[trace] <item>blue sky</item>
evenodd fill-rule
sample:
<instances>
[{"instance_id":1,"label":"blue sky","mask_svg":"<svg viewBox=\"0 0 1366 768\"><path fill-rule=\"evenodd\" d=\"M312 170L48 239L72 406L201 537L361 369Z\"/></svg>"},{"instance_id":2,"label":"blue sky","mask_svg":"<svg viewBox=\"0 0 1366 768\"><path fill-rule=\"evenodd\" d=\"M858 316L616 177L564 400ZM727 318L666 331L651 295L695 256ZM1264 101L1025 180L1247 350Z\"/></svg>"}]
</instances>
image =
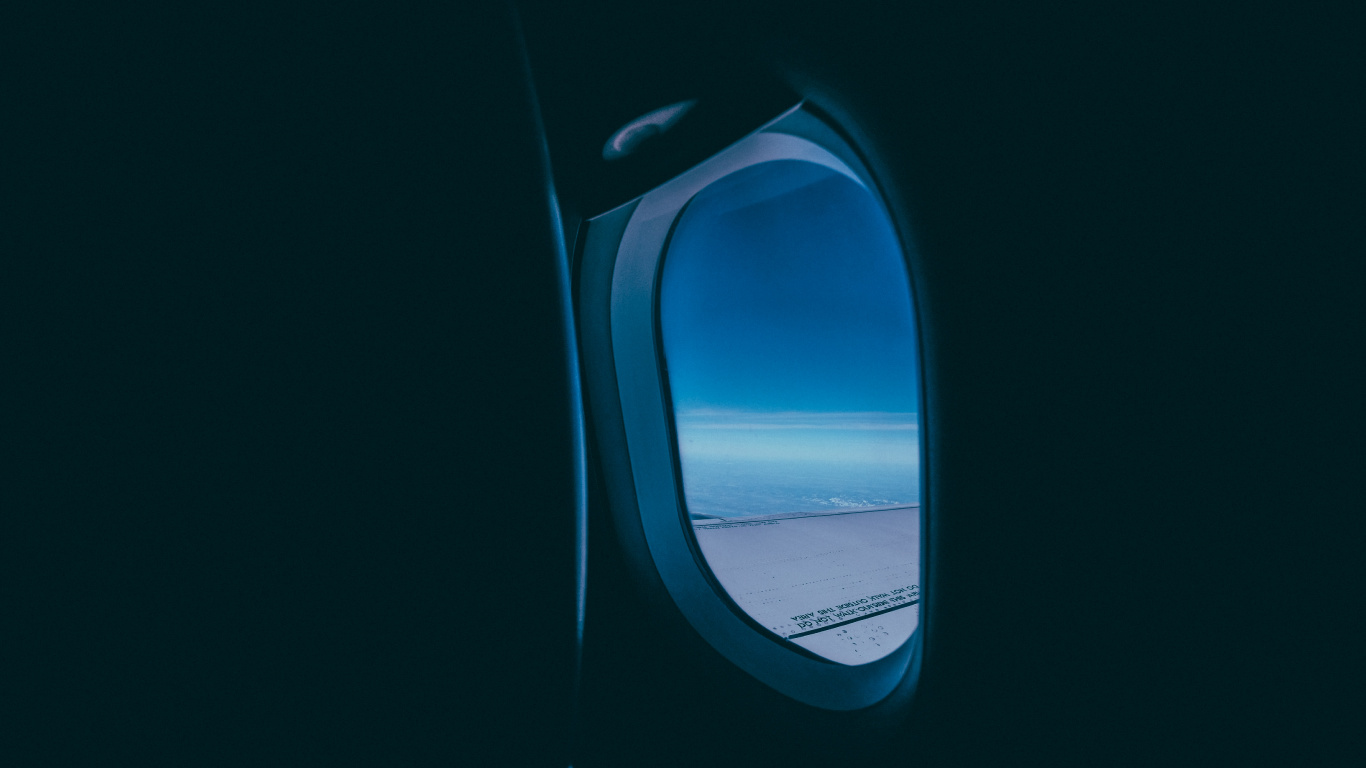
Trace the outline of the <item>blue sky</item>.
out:
<instances>
[{"instance_id":1,"label":"blue sky","mask_svg":"<svg viewBox=\"0 0 1366 768\"><path fill-rule=\"evenodd\" d=\"M665 259L661 293L661 322L673 400L680 412L698 408L724 408L747 411L915 412L917 380L913 320L904 267L893 231L871 194L854 180L822 165L797 161L779 161L750 166L707 187L690 202L672 236Z\"/></svg>"},{"instance_id":2,"label":"blue sky","mask_svg":"<svg viewBox=\"0 0 1366 768\"><path fill-rule=\"evenodd\" d=\"M799 161L778 161L751 166L718 181L700 192L684 211L666 251L660 298L661 326L686 484L704 470L699 462L789 460L796 463L912 465L918 460L918 382L913 317L903 262L892 228L870 193L856 181L825 166Z\"/></svg>"}]
</instances>

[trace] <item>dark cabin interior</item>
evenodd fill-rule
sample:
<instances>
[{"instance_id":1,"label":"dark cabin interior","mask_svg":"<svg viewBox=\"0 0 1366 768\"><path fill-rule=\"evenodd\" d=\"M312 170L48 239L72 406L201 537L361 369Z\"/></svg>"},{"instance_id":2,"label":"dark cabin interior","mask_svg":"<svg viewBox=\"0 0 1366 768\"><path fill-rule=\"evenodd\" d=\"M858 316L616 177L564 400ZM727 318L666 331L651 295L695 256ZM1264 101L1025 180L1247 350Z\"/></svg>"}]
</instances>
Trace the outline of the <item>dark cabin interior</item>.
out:
<instances>
[{"instance_id":1,"label":"dark cabin interior","mask_svg":"<svg viewBox=\"0 0 1366 768\"><path fill-rule=\"evenodd\" d=\"M768 765L1347 764L1361 759L1360 600L1352 597L1363 456L1362 148L1350 106L1363 91L1348 19L1289 7L901 4L523 4L516 8L242 4L217 9L42 6L6 24L5 223L0 232L4 377L0 763L7 765ZM692 632L650 613L605 522L600 457L579 390L573 262L577 227L703 160L803 99L833 117L870 156L916 252L910 260L923 341L929 529L921 670L912 697L836 713L796 703L729 667ZM602 163L602 142L632 117L692 97L698 114L626 164Z\"/></svg>"}]
</instances>

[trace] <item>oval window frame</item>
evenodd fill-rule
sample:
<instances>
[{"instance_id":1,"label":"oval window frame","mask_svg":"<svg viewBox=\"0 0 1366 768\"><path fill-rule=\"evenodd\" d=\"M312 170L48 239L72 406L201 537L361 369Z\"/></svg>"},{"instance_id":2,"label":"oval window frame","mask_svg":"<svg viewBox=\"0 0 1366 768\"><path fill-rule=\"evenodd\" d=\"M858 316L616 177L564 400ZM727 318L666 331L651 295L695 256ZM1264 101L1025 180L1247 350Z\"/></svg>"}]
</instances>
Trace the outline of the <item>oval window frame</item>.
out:
<instances>
[{"instance_id":1,"label":"oval window frame","mask_svg":"<svg viewBox=\"0 0 1366 768\"><path fill-rule=\"evenodd\" d=\"M753 622L718 585L696 548L687 525L659 326L659 286L662 266L671 233L691 198L709 185L745 167L776 160L798 160L819 163L853 179L871 191L897 235L903 258L909 251L905 236L896 226L881 189L850 145L823 122L800 105L699 165L637 199L617 242L610 294L611 345L636 504L649 555L669 596L692 626L721 655L763 683L803 703L831 710L863 709L884 699L906 680L918 677L923 633L919 627L895 652L874 662L852 666L831 661L777 638ZM926 543L925 472L921 472L919 573L922 596L927 593L924 584ZM914 313L918 309L907 263L907 287ZM918 439L923 461L926 444L923 428ZM922 347L917 337L916 355L923 365ZM923 414L923 385L918 393Z\"/></svg>"}]
</instances>

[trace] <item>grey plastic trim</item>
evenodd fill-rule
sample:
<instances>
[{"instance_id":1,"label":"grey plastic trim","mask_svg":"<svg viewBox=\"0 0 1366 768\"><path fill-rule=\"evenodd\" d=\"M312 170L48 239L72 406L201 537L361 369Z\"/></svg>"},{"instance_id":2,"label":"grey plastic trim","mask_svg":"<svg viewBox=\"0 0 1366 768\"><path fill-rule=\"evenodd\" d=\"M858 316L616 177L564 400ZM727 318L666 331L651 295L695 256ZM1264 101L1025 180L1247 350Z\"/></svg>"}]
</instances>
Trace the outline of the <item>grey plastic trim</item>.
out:
<instances>
[{"instance_id":1,"label":"grey plastic trim","mask_svg":"<svg viewBox=\"0 0 1366 768\"><path fill-rule=\"evenodd\" d=\"M797 108L707 161L640 198L622 232L612 279L610 317L611 345L635 495L649 555L669 596L698 633L726 658L758 680L799 701L831 710L852 710L871 706L887 696L918 668L919 631L891 655L865 665L849 666L810 657L762 635L735 613L716 592L690 548L683 526L672 450L660 352L657 343L655 307L659 267L671 227L689 200L709 184L744 167L773 160L796 159L822 164L856 180L882 198L856 154L831 131L819 137L830 149L794 133L812 134L810 116ZM791 133L782 130L787 123L796 123Z\"/></svg>"}]
</instances>

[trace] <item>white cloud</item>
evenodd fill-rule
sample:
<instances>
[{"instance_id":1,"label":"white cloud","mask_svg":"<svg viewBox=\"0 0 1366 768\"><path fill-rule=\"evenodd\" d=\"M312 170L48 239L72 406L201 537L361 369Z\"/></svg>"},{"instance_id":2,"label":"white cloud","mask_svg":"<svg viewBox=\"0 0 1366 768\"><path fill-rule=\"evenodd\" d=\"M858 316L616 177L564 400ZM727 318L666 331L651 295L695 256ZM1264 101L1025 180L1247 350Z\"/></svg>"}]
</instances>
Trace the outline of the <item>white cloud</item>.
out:
<instances>
[{"instance_id":1,"label":"white cloud","mask_svg":"<svg viewBox=\"0 0 1366 768\"><path fill-rule=\"evenodd\" d=\"M835 430L858 431L912 431L918 429L918 414L911 412L860 411L785 411L771 412L731 409L697 408L678 412L676 422L681 430Z\"/></svg>"}]
</instances>

